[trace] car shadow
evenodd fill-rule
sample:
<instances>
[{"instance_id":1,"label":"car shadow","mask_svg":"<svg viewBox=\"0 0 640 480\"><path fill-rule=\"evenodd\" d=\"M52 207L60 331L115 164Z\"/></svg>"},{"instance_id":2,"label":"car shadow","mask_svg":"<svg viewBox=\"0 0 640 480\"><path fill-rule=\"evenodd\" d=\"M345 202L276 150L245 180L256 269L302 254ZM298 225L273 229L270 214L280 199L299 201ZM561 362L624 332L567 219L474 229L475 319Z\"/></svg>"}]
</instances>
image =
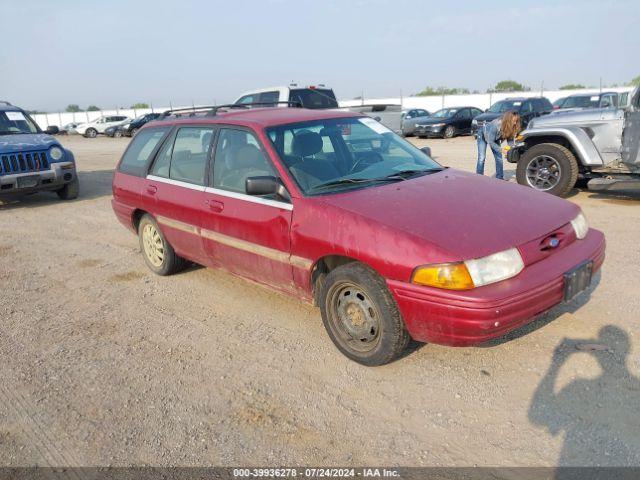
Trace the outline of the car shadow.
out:
<instances>
[{"instance_id":1,"label":"car shadow","mask_svg":"<svg viewBox=\"0 0 640 480\"><path fill-rule=\"evenodd\" d=\"M637 413L640 402L640 380L630 372L627 365L632 346L629 335L617 326L607 325L600 330L598 337L590 339L564 339L556 346L548 370L535 390L529 408L528 417L531 424L543 428L552 436L564 435L564 440L554 478L563 479L637 478L638 472L618 467L638 465L640 461L640 424ZM581 378L579 374L567 382L562 382L561 369L575 352L593 356L599 365L601 372L597 377ZM571 468L572 464L583 468Z\"/></svg>"},{"instance_id":2,"label":"car shadow","mask_svg":"<svg viewBox=\"0 0 640 480\"><path fill-rule=\"evenodd\" d=\"M637 205L636 202L640 201L640 190L629 190L627 191L607 191L599 192L587 191L589 194L589 198L597 199L601 199L606 202L621 205Z\"/></svg>"},{"instance_id":3,"label":"car shadow","mask_svg":"<svg viewBox=\"0 0 640 480\"><path fill-rule=\"evenodd\" d=\"M541 314L534 320L498 338L487 341L477 346L477 348L489 348L498 346L520 338L545 326L567 313L574 313L587 303L590 299L591 295L601 281L601 271L598 271L593 277L591 285L587 290L570 301L559 305L546 312Z\"/></svg>"},{"instance_id":4,"label":"car shadow","mask_svg":"<svg viewBox=\"0 0 640 480\"><path fill-rule=\"evenodd\" d=\"M71 202L93 199L112 195L112 188L113 170L97 170L99 171L78 172L78 176L80 184L80 193L79 198ZM0 210L8 210L16 208L33 208L50 205L61 201L55 192L46 191L27 195L11 195L0 199Z\"/></svg>"}]
</instances>

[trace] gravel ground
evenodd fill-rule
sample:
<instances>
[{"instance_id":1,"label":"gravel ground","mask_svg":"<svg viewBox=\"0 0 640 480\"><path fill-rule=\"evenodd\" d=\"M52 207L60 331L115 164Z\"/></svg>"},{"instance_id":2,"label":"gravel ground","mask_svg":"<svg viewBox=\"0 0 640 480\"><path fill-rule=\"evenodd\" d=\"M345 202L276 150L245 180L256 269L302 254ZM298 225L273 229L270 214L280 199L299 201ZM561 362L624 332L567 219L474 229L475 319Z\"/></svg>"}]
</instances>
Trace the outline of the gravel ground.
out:
<instances>
[{"instance_id":1,"label":"gravel ground","mask_svg":"<svg viewBox=\"0 0 640 480\"><path fill-rule=\"evenodd\" d=\"M640 323L640 195L607 195L577 192L569 199L582 207L592 225L607 234L608 256L589 298L580 298L547 314L526 328L486 347L454 348L415 344L404 358L381 368L365 368L347 360L334 348L323 329L319 310L218 271L195 267L171 278L156 277L145 268L136 238L117 222L110 208L112 170L128 139L62 137L61 141L76 153L81 177L81 199L62 203L52 194L39 194L0 205L0 332L0 465L92 466L97 465L389 465L422 466L640 465L640 402L638 338ZM476 145L470 136L448 140L428 140L435 156L442 164L473 171Z\"/></svg>"}]
</instances>

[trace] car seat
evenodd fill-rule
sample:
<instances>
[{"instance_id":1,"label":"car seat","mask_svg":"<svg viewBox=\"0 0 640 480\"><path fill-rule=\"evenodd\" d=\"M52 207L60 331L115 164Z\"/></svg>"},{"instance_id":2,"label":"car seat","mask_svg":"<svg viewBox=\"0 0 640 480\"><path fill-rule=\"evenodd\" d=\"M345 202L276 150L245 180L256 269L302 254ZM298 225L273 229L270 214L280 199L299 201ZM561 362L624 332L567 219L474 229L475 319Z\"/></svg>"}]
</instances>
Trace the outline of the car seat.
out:
<instances>
[{"instance_id":1,"label":"car seat","mask_svg":"<svg viewBox=\"0 0 640 480\"><path fill-rule=\"evenodd\" d=\"M291 149L292 155L287 158L291 172L305 190L316 185L341 176L339 171L334 164L326 158L315 158L315 156L323 150L323 140L321 135L315 132L305 130L298 133L293 137Z\"/></svg>"}]
</instances>

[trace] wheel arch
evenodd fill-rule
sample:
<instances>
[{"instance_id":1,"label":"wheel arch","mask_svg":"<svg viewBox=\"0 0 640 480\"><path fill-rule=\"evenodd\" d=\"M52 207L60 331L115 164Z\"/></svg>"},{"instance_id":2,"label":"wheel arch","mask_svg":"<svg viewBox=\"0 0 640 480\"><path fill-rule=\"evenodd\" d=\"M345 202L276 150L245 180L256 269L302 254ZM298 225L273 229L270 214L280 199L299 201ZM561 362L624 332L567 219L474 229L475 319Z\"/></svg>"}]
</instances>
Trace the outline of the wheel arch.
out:
<instances>
[{"instance_id":1,"label":"wheel arch","mask_svg":"<svg viewBox=\"0 0 640 480\"><path fill-rule=\"evenodd\" d=\"M542 143L553 143L561 145L571 151L578 160L581 166L592 167L603 166L603 161L595 145L585 130L579 127L565 127L561 128L548 128L537 130L526 130L522 133L527 149Z\"/></svg>"},{"instance_id":2,"label":"wheel arch","mask_svg":"<svg viewBox=\"0 0 640 480\"><path fill-rule=\"evenodd\" d=\"M316 305L318 305L318 301L317 296L321 289L323 280L329 272L340 266L350 263L355 262L363 263L359 259L344 255L332 254L323 256L316 260L311 268L310 283L310 288L313 300Z\"/></svg>"}]
</instances>

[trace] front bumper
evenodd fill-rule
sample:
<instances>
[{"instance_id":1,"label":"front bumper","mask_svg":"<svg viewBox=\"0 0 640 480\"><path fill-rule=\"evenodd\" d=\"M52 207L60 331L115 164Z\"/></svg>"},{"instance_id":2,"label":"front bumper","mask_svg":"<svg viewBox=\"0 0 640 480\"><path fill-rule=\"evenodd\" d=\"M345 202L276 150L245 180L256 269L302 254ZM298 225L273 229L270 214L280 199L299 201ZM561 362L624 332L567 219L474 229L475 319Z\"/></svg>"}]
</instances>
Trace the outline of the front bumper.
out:
<instances>
[{"instance_id":1,"label":"front bumper","mask_svg":"<svg viewBox=\"0 0 640 480\"><path fill-rule=\"evenodd\" d=\"M66 184L71 182L77 178L76 166L74 162L57 162L51 164L50 168L47 170L5 175L0 176L0 196L7 195L32 193L40 191L57 190L61 188ZM19 186L23 178L34 177L29 184L25 186Z\"/></svg>"},{"instance_id":2,"label":"front bumper","mask_svg":"<svg viewBox=\"0 0 640 480\"><path fill-rule=\"evenodd\" d=\"M444 126L433 127L429 126L430 127L417 127L414 131L415 136L433 137L437 137L442 136L443 132Z\"/></svg>"},{"instance_id":3,"label":"front bumper","mask_svg":"<svg viewBox=\"0 0 640 480\"><path fill-rule=\"evenodd\" d=\"M564 295L564 273L586 260L592 260L594 273L601 267L605 256L605 239L601 232L591 229L585 239L576 241L550 257L528 266L517 276L509 280L467 291L453 291L415 285L393 280L386 280L397 302L404 319L407 330L415 340L453 346L465 346L479 344L507 333L530 322L538 315L561 303Z\"/></svg>"}]
</instances>

